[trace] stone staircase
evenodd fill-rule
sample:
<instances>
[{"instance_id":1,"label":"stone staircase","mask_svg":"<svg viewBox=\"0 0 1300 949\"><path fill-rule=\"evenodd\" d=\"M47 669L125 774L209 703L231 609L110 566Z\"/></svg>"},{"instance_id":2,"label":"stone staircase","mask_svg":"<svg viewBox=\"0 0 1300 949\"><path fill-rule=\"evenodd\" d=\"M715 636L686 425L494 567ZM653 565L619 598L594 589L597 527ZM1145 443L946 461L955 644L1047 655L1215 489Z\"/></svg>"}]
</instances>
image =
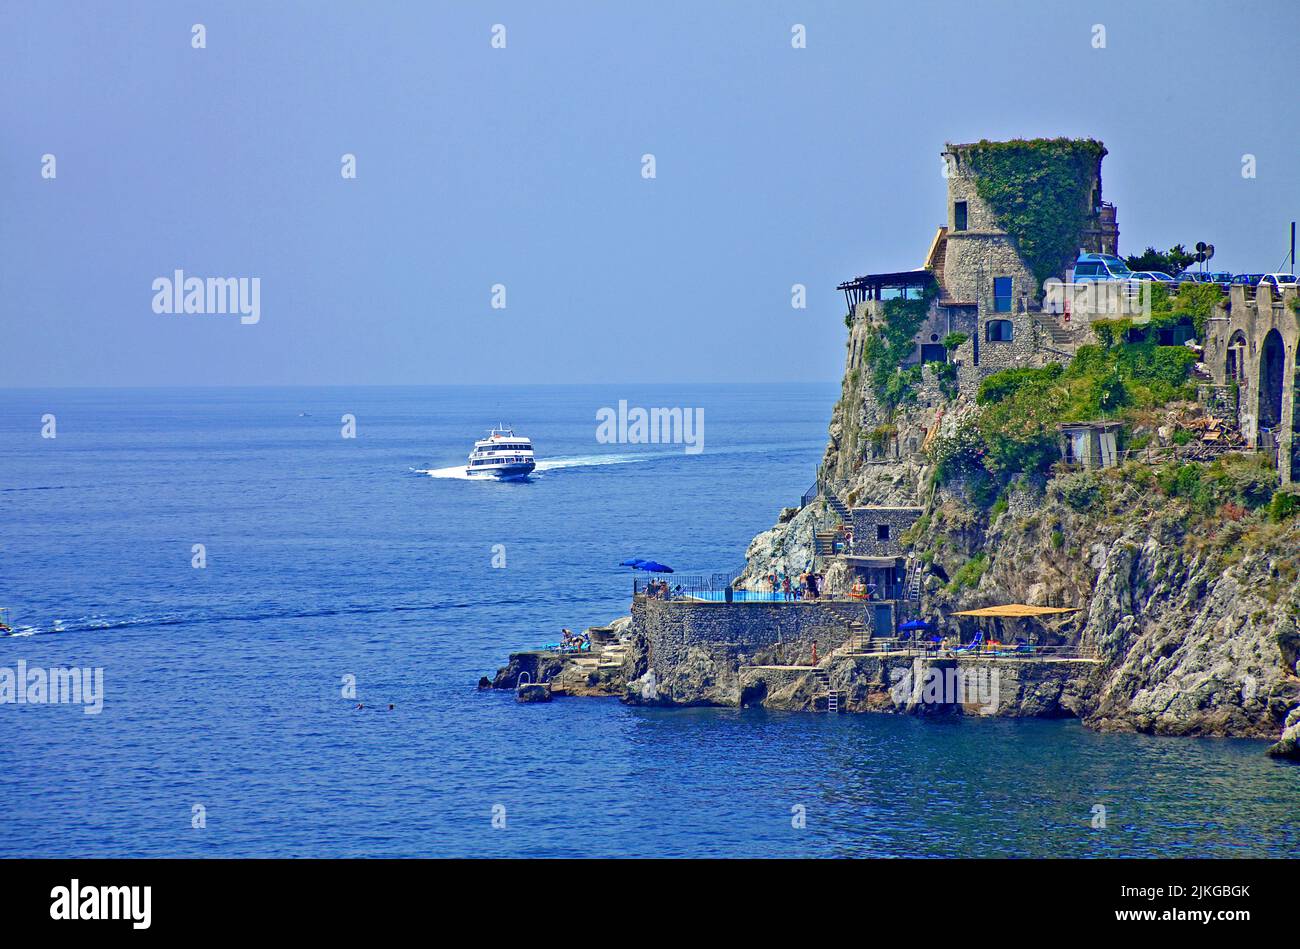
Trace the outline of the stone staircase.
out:
<instances>
[{"instance_id":1,"label":"stone staircase","mask_svg":"<svg viewBox=\"0 0 1300 949\"><path fill-rule=\"evenodd\" d=\"M824 556L831 556L834 552L834 541L838 532L835 530L818 531L814 536L814 550L817 555Z\"/></svg>"},{"instance_id":2,"label":"stone staircase","mask_svg":"<svg viewBox=\"0 0 1300 949\"><path fill-rule=\"evenodd\" d=\"M839 496L837 488L831 485L824 485L823 492L828 504L840 519L843 523L851 523L851 518L850 509Z\"/></svg>"},{"instance_id":3,"label":"stone staircase","mask_svg":"<svg viewBox=\"0 0 1300 949\"><path fill-rule=\"evenodd\" d=\"M627 654L626 645L619 640L606 645L597 657L597 669L604 670L620 668L623 664Z\"/></svg>"},{"instance_id":4,"label":"stone staircase","mask_svg":"<svg viewBox=\"0 0 1300 949\"><path fill-rule=\"evenodd\" d=\"M1061 318L1057 315L1046 312L1041 312L1035 315L1035 320L1048 336L1054 348L1072 347L1075 343L1074 334L1061 323Z\"/></svg>"},{"instance_id":5,"label":"stone staircase","mask_svg":"<svg viewBox=\"0 0 1300 949\"><path fill-rule=\"evenodd\" d=\"M821 604L845 620L849 634L843 646L835 650L835 654L843 655L860 654L868 651L872 641L874 630L868 625L854 612L831 601L827 601Z\"/></svg>"}]
</instances>

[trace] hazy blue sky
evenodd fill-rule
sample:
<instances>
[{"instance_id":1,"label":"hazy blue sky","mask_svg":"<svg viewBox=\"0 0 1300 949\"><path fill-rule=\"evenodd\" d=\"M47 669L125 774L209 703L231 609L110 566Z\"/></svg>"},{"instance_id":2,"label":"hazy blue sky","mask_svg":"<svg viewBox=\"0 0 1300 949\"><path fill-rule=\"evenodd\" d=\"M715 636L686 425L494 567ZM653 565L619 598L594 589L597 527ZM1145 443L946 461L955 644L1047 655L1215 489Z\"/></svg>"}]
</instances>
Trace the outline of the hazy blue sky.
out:
<instances>
[{"instance_id":1,"label":"hazy blue sky","mask_svg":"<svg viewBox=\"0 0 1300 949\"><path fill-rule=\"evenodd\" d=\"M1300 203L1300 4L1293 2L1025 2L555 3L36 3L6 0L0 8L0 304L3 385L96 385L837 380L843 360L843 304L834 284L862 272L917 267L944 212L943 142L1039 135L1093 136L1105 141L1104 193L1118 205L1122 253L1210 239L1225 269L1269 271L1280 265ZM260 276L262 320L154 314L152 280L180 268L195 276ZM808 285L808 309L791 309L790 286ZM492 284L507 285L507 309L489 307ZM357 155L357 180L340 177L342 154ZM791 49L791 25L806 24L807 49ZM193 23L207 26L207 49L190 48ZM492 24L506 25L507 48L490 48ZM657 179L641 178L642 154L656 155ZM43 154L57 156L57 179L41 178ZM1257 178L1242 179L1244 153L1256 155ZM1106 49L1092 48L1092 24L1106 26Z\"/></svg>"}]
</instances>

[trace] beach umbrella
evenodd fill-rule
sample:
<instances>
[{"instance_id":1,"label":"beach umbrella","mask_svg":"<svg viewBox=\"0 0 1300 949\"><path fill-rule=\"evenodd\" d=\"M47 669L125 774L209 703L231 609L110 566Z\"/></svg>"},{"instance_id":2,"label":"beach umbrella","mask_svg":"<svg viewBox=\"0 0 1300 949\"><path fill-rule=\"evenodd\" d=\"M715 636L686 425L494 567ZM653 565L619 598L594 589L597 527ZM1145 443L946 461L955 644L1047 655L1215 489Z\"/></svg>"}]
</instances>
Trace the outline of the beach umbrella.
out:
<instances>
[{"instance_id":1,"label":"beach umbrella","mask_svg":"<svg viewBox=\"0 0 1300 949\"><path fill-rule=\"evenodd\" d=\"M900 631L909 631L930 629L931 625L927 621L918 619L909 621L901 624L898 627Z\"/></svg>"},{"instance_id":2,"label":"beach umbrella","mask_svg":"<svg viewBox=\"0 0 1300 949\"><path fill-rule=\"evenodd\" d=\"M640 558L630 558L620 562L618 566L640 567L645 561Z\"/></svg>"},{"instance_id":3,"label":"beach umbrella","mask_svg":"<svg viewBox=\"0 0 1300 949\"><path fill-rule=\"evenodd\" d=\"M637 569L658 573L674 573L672 568L652 560L641 561L637 566Z\"/></svg>"}]
</instances>

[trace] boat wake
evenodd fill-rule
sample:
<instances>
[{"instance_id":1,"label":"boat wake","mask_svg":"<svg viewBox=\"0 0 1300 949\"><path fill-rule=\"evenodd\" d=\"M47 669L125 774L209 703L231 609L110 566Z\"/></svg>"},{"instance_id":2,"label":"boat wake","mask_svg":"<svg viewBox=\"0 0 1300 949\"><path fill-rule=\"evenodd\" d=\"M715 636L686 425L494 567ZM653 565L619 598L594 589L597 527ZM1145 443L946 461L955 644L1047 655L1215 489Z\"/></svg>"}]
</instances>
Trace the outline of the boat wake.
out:
<instances>
[{"instance_id":1,"label":"boat wake","mask_svg":"<svg viewBox=\"0 0 1300 949\"><path fill-rule=\"evenodd\" d=\"M562 469L626 464L668 457L681 452L669 453L665 452L649 454L596 454L543 460L538 462L533 474ZM426 475L433 478L479 481L497 481L493 476L475 475L467 475L464 463L454 466L432 469L411 469L414 473Z\"/></svg>"}]
</instances>

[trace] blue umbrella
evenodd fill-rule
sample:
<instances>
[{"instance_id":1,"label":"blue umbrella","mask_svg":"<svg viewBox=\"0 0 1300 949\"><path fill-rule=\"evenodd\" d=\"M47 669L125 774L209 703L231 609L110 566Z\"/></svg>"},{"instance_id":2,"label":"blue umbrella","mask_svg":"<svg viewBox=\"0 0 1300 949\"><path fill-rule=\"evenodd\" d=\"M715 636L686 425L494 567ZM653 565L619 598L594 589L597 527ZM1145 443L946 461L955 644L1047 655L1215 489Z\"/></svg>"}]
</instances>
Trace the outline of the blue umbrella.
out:
<instances>
[{"instance_id":1,"label":"blue umbrella","mask_svg":"<svg viewBox=\"0 0 1300 949\"><path fill-rule=\"evenodd\" d=\"M645 570L649 572L664 573L674 573L672 568L654 561L642 561L637 565L637 569Z\"/></svg>"},{"instance_id":2,"label":"blue umbrella","mask_svg":"<svg viewBox=\"0 0 1300 949\"><path fill-rule=\"evenodd\" d=\"M926 620L913 620L900 624L898 628L901 631L922 630L931 628L931 626Z\"/></svg>"},{"instance_id":3,"label":"blue umbrella","mask_svg":"<svg viewBox=\"0 0 1300 949\"><path fill-rule=\"evenodd\" d=\"M645 561L639 558L631 558L620 562L618 566L640 567Z\"/></svg>"}]
</instances>

